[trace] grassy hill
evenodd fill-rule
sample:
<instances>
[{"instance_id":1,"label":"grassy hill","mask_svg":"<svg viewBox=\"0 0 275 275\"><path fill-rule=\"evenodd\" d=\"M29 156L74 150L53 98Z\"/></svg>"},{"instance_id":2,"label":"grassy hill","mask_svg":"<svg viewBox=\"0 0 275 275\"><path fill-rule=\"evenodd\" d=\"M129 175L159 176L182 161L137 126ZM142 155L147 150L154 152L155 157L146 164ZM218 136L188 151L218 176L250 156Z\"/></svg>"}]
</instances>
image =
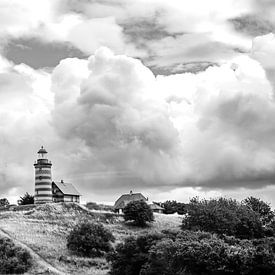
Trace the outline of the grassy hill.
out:
<instances>
[{"instance_id":1,"label":"grassy hill","mask_svg":"<svg viewBox=\"0 0 275 275\"><path fill-rule=\"evenodd\" d=\"M92 211L73 203L57 203L55 204L49 204L37 205L26 207L16 207L12 210L0 212L0 228L12 238L21 242L29 247L51 265L66 274L87 274L100 275L107 274L109 269L108 264L104 258L97 258L93 259L78 257L70 254L66 247L66 239L73 226L83 220L97 221L102 223L111 230L116 239L116 243L122 241L125 237L146 232L159 231L166 229L172 229L179 230L182 217L170 215L155 214L155 222L146 228L138 228L125 224L121 215L116 214L109 212ZM38 264L35 264L29 274L45 274L45 270ZM47 274L54 274L50 272Z\"/></svg>"}]
</instances>

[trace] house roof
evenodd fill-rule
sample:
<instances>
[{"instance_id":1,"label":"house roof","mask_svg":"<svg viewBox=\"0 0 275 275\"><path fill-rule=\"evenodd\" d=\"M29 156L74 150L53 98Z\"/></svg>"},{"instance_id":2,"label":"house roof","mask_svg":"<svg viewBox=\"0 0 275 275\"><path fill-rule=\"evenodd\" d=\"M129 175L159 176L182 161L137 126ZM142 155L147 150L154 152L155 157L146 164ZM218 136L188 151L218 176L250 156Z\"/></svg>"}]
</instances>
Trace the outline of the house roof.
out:
<instances>
[{"instance_id":1,"label":"house roof","mask_svg":"<svg viewBox=\"0 0 275 275\"><path fill-rule=\"evenodd\" d=\"M64 195L75 195L79 196L81 195L76 189L73 184L69 183L66 183L62 181L60 182L53 182L60 190Z\"/></svg>"},{"instance_id":2,"label":"house roof","mask_svg":"<svg viewBox=\"0 0 275 275\"><path fill-rule=\"evenodd\" d=\"M164 208L154 203L152 203L151 205L150 203L150 208L153 210L164 210Z\"/></svg>"},{"instance_id":3,"label":"house roof","mask_svg":"<svg viewBox=\"0 0 275 275\"><path fill-rule=\"evenodd\" d=\"M131 201L137 201L142 200L146 201L147 199L140 193L132 193L130 192L129 194L125 194L121 195L117 201L115 203L114 208L117 209L124 208L128 202ZM127 203L125 203L126 201Z\"/></svg>"}]
</instances>

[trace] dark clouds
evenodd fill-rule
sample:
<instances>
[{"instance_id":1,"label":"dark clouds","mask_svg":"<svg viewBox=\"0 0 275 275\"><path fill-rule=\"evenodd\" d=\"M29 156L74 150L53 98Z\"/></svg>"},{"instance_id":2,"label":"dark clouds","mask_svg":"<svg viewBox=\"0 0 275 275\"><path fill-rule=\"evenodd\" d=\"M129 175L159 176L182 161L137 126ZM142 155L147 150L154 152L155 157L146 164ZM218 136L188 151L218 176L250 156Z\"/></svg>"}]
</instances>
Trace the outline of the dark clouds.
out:
<instances>
[{"instance_id":1,"label":"dark clouds","mask_svg":"<svg viewBox=\"0 0 275 275\"><path fill-rule=\"evenodd\" d=\"M271 32L274 31L274 27L273 23L264 18L259 16L255 14L251 14L249 15L245 15L240 17L234 18L229 20L237 31L249 35L253 37L266 34Z\"/></svg>"},{"instance_id":2,"label":"dark clouds","mask_svg":"<svg viewBox=\"0 0 275 275\"><path fill-rule=\"evenodd\" d=\"M1 6L0 13L2 19L1 24L6 27L0 32L1 39L7 43L11 40L10 44L6 47L8 58L17 62L23 61L35 68L40 68L44 66L54 66L60 58L73 56L78 57L90 55L99 47L106 46L118 54L126 54L143 60L147 66L152 68L156 67L159 71L168 71L170 67L176 66L180 63L203 62L220 63L231 58L237 48L246 51L250 45L249 40L239 35L229 27L228 18L239 18L245 12L249 12L253 10L250 0L246 0L242 3L238 3L234 0L228 0L222 5L217 0L213 0L208 4L201 0L189 1L171 1L157 0L148 4L145 0L133 1L79 1L57 0L53 2L44 1L41 5L32 0L21 2L17 0L12 6L8 6L8 1L4 0ZM6 13L14 15L7 19ZM32 42L25 37L33 38Z\"/></svg>"},{"instance_id":3,"label":"dark clouds","mask_svg":"<svg viewBox=\"0 0 275 275\"><path fill-rule=\"evenodd\" d=\"M61 59L70 57L74 57L83 58L88 56L68 43L49 43L38 40L32 37L33 38L22 38L9 41L7 45L3 49L5 57L17 64L23 63L28 65L36 69L46 67L53 67L57 66Z\"/></svg>"},{"instance_id":4,"label":"dark clouds","mask_svg":"<svg viewBox=\"0 0 275 275\"><path fill-rule=\"evenodd\" d=\"M159 67L153 66L149 68L154 72L155 75L170 75L171 73L175 74L176 73L187 73L185 72L197 73L206 70L208 67L213 66L218 66L218 64L213 62L208 62L199 61L195 62L191 62L185 63L174 64L170 66L164 67Z\"/></svg>"}]
</instances>

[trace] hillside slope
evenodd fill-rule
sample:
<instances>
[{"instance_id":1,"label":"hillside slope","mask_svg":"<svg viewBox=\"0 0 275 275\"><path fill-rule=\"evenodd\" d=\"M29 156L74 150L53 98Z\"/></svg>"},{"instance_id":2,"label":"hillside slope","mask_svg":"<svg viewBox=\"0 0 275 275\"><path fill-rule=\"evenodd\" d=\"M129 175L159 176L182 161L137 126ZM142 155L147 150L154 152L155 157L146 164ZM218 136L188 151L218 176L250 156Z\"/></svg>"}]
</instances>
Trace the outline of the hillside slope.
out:
<instances>
[{"instance_id":1,"label":"hillside slope","mask_svg":"<svg viewBox=\"0 0 275 275\"><path fill-rule=\"evenodd\" d=\"M116 243L122 241L125 237L142 233L156 231L160 231L166 229L178 229L181 222L181 217L155 214L155 222L150 226L144 229L134 227L125 224L121 215L108 212L91 211L77 204L71 203L57 203L55 204L49 204L37 205L30 207L17 207L12 211L4 211L0 212L0 227L13 238L21 242L29 247L59 271L68 274L83 274L104 275L108 273L109 268L108 264L104 258L97 258L93 259L78 257L70 254L66 247L66 238L74 225L83 220L102 222L106 227L110 229L116 238ZM41 267L37 263L28 274L41 274Z\"/></svg>"}]
</instances>

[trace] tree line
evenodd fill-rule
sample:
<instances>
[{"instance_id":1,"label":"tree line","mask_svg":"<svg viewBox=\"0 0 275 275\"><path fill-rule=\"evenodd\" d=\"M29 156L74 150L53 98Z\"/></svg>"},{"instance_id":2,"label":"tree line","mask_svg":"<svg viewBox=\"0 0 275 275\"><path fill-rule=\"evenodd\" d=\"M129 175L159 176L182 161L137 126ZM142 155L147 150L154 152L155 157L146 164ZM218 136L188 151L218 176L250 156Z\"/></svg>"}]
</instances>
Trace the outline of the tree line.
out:
<instances>
[{"instance_id":1,"label":"tree line","mask_svg":"<svg viewBox=\"0 0 275 275\"><path fill-rule=\"evenodd\" d=\"M116 246L114 250L108 253L107 258L111 265L110 275L181 275L186 274L190 275L223 274L275 275L275 215L269 204L257 198L249 197L241 202L232 199L222 198L206 200L196 197L191 199L189 203L185 205L185 214L182 220L181 231L173 231L167 230L159 233L143 234L139 236L130 236ZM174 201L168 201L166 209L176 209L177 205Z\"/></svg>"}]
</instances>

